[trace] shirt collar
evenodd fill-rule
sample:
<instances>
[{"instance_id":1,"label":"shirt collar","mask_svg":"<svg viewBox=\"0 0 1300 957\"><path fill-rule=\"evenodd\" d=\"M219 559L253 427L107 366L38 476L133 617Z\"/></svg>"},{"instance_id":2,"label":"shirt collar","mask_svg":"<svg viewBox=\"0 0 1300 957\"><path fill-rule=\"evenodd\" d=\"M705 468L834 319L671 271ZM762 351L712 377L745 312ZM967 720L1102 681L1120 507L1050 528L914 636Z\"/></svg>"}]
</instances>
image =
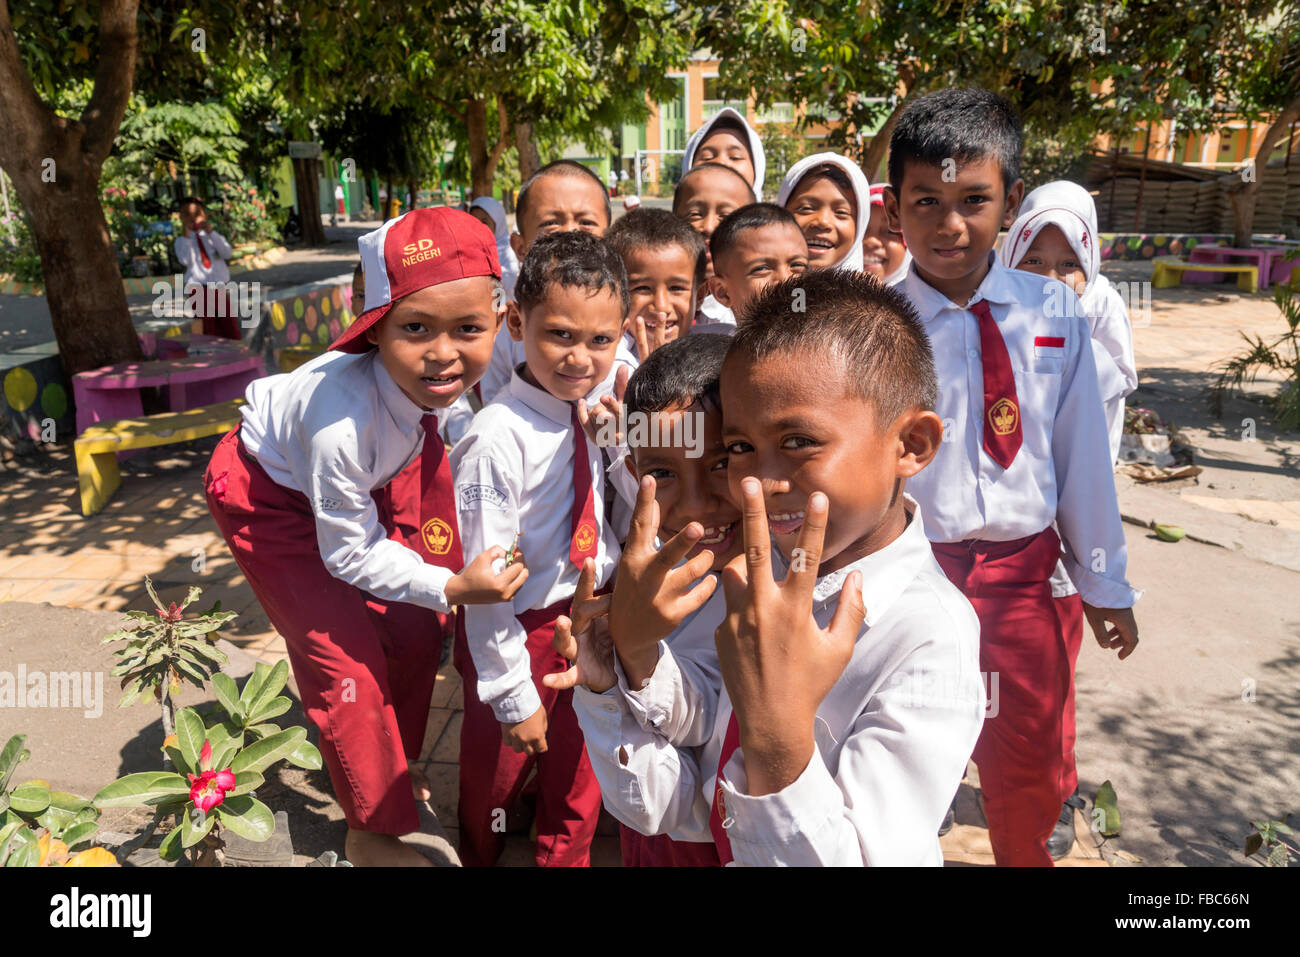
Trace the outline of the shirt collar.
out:
<instances>
[{"instance_id":1,"label":"shirt collar","mask_svg":"<svg viewBox=\"0 0 1300 957\"><path fill-rule=\"evenodd\" d=\"M421 428L423 417L427 414L434 415L440 427L447 413L447 409L424 410L403 392L388 372L375 349L364 356L363 360L371 362L374 377L381 401L397 426L403 432L412 432Z\"/></svg>"},{"instance_id":2,"label":"shirt collar","mask_svg":"<svg viewBox=\"0 0 1300 957\"><path fill-rule=\"evenodd\" d=\"M569 402L558 398L546 391L530 384L522 378L518 366L512 373L511 380L508 388L511 395L517 398L529 408L548 419L567 428L572 425L573 405Z\"/></svg>"},{"instance_id":3,"label":"shirt collar","mask_svg":"<svg viewBox=\"0 0 1300 957\"><path fill-rule=\"evenodd\" d=\"M1008 279L1009 269L1001 263L995 252L989 251L989 270L965 307L959 306L929 284L919 275L914 258L902 282L903 290L916 306L923 322L931 320L945 309L968 311L971 305L982 300L999 304L1009 304L1015 300L1015 294Z\"/></svg>"}]
</instances>

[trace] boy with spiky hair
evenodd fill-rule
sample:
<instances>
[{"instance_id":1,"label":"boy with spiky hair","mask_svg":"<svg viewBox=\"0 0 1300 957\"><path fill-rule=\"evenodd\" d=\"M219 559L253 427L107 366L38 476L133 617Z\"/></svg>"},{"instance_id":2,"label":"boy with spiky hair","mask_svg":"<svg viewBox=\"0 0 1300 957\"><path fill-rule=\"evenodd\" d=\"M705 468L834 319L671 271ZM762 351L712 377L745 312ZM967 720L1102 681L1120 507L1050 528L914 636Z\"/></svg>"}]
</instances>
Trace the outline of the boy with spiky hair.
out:
<instances>
[{"instance_id":1,"label":"boy with spiky hair","mask_svg":"<svg viewBox=\"0 0 1300 957\"><path fill-rule=\"evenodd\" d=\"M794 216L782 206L770 203L754 203L740 208L726 217L710 237L710 247L714 269L714 294L720 303L730 309L738 323L743 321L743 312L752 298L769 285L806 272L809 263L808 246Z\"/></svg>"},{"instance_id":2,"label":"boy with spiky hair","mask_svg":"<svg viewBox=\"0 0 1300 957\"><path fill-rule=\"evenodd\" d=\"M639 208L627 214L611 227L605 237L622 259L628 276L631 304L625 330L628 348L633 350L638 362L643 361L658 347L689 332L705 281L707 260L705 244L701 234L664 209Z\"/></svg>"}]
</instances>

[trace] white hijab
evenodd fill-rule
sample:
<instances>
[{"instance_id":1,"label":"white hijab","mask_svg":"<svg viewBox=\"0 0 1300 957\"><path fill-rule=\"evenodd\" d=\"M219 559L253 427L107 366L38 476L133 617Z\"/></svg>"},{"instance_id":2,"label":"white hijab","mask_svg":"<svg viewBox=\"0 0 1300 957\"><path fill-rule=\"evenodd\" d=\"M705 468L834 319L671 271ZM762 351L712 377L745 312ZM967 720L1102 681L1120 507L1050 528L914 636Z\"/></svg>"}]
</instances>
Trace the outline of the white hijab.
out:
<instances>
[{"instance_id":1,"label":"white hijab","mask_svg":"<svg viewBox=\"0 0 1300 957\"><path fill-rule=\"evenodd\" d=\"M1098 247L1096 210L1092 198L1080 185L1066 181L1057 181L1040 187L1029 194L1022 204L1019 215L1001 246L999 254L1004 266L1014 269L1023 258L1039 233L1050 224L1060 229L1078 258L1084 273L1087 285L1081 298L1085 298L1100 275L1100 251Z\"/></svg>"},{"instance_id":2,"label":"white hijab","mask_svg":"<svg viewBox=\"0 0 1300 957\"><path fill-rule=\"evenodd\" d=\"M682 164L682 175L692 168L696 151L716 124L725 117L735 121L745 132L751 155L755 178L753 185L755 196L760 199L766 170L765 155L760 137L739 112L732 108L725 107L707 121L692 134L686 146Z\"/></svg>"},{"instance_id":3,"label":"white hijab","mask_svg":"<svg viewBox=\"0 0 1300 957\"><path fill-rule=\"evenodd\" d=\"M502 275L502 283L507 296L513 298L513 292L519 269L519 261L509 243L509 232L506 215L503 205L491 196L476 197L470 204L470 208L480 208L487 212L492 221Z\"/></svg>"},{"instance_id":4,"label":"white hijab","mask_svg":"<svg viewBox=\"0 0 1300 957\"><path fill-rule=\"evenodd\" d=\"M865 175L857 164L837 153L825 152L805 157L794 164L786 174L779 191L776 203L783 207L802 178L813 168L828 164L838 167L846 173L852 185L856 200L855 235L849 252L830 268L863 271L863 241L868 228L871 211L870 185Z\"/></svg>"}]
</instances>

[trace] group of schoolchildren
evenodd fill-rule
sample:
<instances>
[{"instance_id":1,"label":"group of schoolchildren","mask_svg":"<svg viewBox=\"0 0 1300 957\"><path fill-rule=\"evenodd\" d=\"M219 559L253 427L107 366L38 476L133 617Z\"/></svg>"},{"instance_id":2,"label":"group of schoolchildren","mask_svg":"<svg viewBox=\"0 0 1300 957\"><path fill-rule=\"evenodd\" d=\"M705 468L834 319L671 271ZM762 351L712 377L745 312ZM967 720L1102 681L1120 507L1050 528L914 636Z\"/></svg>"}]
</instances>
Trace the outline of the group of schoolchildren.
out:
<instances>
[{"instance_id":1,"label":"group of schoolchildren","mask_svg":"<svg viewBox=\"0 0 1300 957\"><path fill-rule=\"evenodd\" d=\"M828 152L800 159L785 176L774 204L760 201L765 165L760 139L739 114L724 109L690 139L671 210L636 208L613 223L606 189L583 165L559 160L523 183L511 234L499 202L410 211L360 239L364 295L355 321L321 358L250 385L241 425L220 441L204 480L210 510L286 649L348 826L346 857L357 864L426 864L405 842L429 785L416 774L444 634L465 689L459 772L459 853L465 865L492 865L531 807L538 865L586 865L602 805L619 821L625 865L938 864L957 789L973 756L994 855L1000 865L1049 865L1071 844L1075 793L1073 672L1086 618L1100 646L1127 658L1139 641L1112 470L1124 395L1137 385L1127 315L1101 272L1095 209L1086 190L1061 181L1023 195L1020 121L1004 99L981 89L952 89L921 97L903 112L890 138L887 185L872 187L855 162Z\"/></svg>"}]
</instances>

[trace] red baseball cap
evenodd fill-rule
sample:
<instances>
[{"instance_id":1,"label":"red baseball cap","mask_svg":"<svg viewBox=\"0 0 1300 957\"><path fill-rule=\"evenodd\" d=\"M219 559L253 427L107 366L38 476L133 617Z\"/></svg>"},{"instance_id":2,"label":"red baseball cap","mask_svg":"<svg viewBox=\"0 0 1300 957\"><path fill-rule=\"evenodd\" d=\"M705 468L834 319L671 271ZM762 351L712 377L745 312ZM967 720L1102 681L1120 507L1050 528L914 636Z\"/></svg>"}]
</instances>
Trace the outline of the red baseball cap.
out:
<instances>
[{"instance_id":1,"label":"red baseball cap","mask_svg":"<svg viewBox=\"0 0 1300 957\"><path fill-rule=\"evenodd\" d=\"M473 215L447 207L413 209L358 239L365 280L365 309L330 346L331 350L359 353L375 348L364 336L401 298L426 287L463 278L490 275L499 279L501 274L495 239L492 232Z\"/></svg>"}]
</instances>

